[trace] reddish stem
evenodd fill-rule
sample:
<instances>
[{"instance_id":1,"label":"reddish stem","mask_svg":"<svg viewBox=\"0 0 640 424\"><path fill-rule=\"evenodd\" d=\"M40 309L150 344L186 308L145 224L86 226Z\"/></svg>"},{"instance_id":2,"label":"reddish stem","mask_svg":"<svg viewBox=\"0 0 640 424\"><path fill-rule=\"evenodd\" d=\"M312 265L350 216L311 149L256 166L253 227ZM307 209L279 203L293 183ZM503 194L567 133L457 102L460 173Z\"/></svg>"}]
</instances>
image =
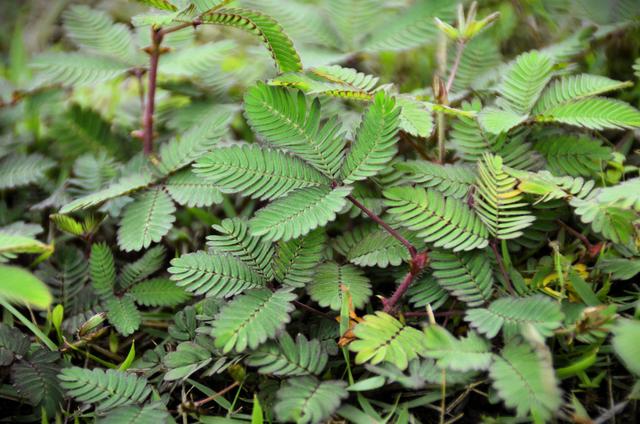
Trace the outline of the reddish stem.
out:
<instances>
[{"instance_id":1,"label":"reddish stem","mask_svg":"<svg viewBox=\"0 0 640 424\"><path fill-rule=\"evenodd\" d=\"M428 252L424 251L415 255L414 256L411 262L411 267L409 272L395 291L390 298L383 301L383 312L390 313L395 309L396 305L404 295L414 280L417 275L419 275L426 265L428 261Z\"/></svg>"},{"instance_id":2,"label":"reddish stem","mask_svg":"<svg viewBox=\"0 0 640 424\"><path fill-rule=\"evenodd\" d=\"M456 56L447 82L446 87L447 94L450 93L451 89L457 73L462 56L465 46L465 42L458 42Z\"/></svg>"},{"instance_id":3,"label":"reddish stem","mask_svg":"<svg viewBox=\"0 0 640 424\"><path fill-rule=\"evenodd\" d=\"M354 205L360 209L374 221L381 226L392 236L398 240L406 247L410 254L412 260L415 260L417 254L417 249L406 239L390 226L376 214L370 210L361 203L351 195L346 198L351 201Z\"/></svg>"},{"instance_id":4,"label":"reddish stem","mask_svg":"<svg viewBox=\"0 0 640 424\"><path fill-rule=\"evenodd\" d=\"M599 244L594 245L589 241L587 237L567 224L560 220L555 221L562 226L565 230L583 243L587 250L588 255L592 258L597 256L602 248L602 244L598 243Z\"/></svg>"},{"instance_id":5,"label":"reddish stem","mask_svg":"<svg viewBox=\"0 0 640 424\"><path fill-rule=\"evenodd\" d=\"M152 27L152 45L149 49L150 59L150 66L148 75L148 84L147 99L144 112L143 121L143 150L145 155L150 155L153 151L153 141L154 137L153 122L153 118L155 106L155 97L157 81L157 72L161 51L160 47L164 36L162 31Z\"/></svg>"},{"instance_id":6,"label":"reddish stem","mask_svg":"<svg viewBox=\"0 0 640 424\"><path fill-rule=\"evenodd\" d=\"M515 291L511 283L511 281L507 271L504 265L503 259L497 249L497 244L494 239L490 244L501 272L505 281L507 288L511 295L515 295Z\"/></svg>"}]
</instances>

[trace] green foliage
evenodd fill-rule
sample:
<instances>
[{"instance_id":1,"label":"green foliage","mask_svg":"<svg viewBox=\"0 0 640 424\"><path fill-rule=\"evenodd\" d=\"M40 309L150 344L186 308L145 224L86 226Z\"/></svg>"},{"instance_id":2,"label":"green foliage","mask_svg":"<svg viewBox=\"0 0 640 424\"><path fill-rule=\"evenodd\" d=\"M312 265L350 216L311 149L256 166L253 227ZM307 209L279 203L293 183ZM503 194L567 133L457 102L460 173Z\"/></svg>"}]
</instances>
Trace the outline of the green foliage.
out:
<instances>
[{"instance_id":1,"label":"green foliage","mask_svg":"<svg viewBox=\"0 0 640 424\"><path fill-rule=\"evenodd\" d=\"M489 344L475 333L471 333L465 338L461 339L457 339L445 329L439 326L431 325L425 329L425 356L437 359L438 366L456 371L483 370L488 369L493 359L493 355L489 349Z\"/></svg>"},{"instance_id":2,"label":"green foliage","mask_svg":"<svg viewBox=\"0 0 640 424\"><path fill-rule=\"evenodd\" d=\"M551 364L547 362L540 352L534 352L528 345L513 342L507 345L491 365L490 372L494 387L507 406L516 409L517 416L526 416L530 414L536 419L543 422L548 420L553 412L557 409L561 401L561 394L556 381Z\"/></svg>"},{"instance_id":3,"label":"green foliage","mask_svg":"<svg viewBox=\"0 0 640 424\"><path fill-rule=\"evenodd\" d=\"M244 99L246 116L253 129L270 143L277 147L282 147L294 153L330 178L337 177L343 158L342 149L344 145L340 131L340 126L336 120L330 120L320 127L320 103L318 99L314 99L311 103L300 93L296 94L285 89L259 84L247 91Z\"/></svg>"},{"instance_id":4,"label":"green foliage","mask_svg":"<svg viewBox=\"0 0 640 424\"><path fill-rule=\"evenodd\" d=\"M251 231L253 235L260 236L273 241L281 240L285 241L305 235L311 231L336 219L336 214L342 210L346 204L346 197L350 195L351 187L338 187L334 189L327 187L307 187L295 191L288 196L275 201L258 211L255 216L250 222Z\"/></svg>"},{"instance_id":5,"label":"green foliage","mask_svg":"<svg viewBox=\"0 0 640 424\"><path fill-rule=\"evenodd\" d=\"M258 199L269 200L279 198L296 189L319 186L328 184L329 180L318 171L293 155L278 150L264 149L253 146L239 146L215 150L197 161L194 167L196 174L209 180L226 193L238 193Z\"/></svg>"},{"instance_id":6,"label":"green foliage","mask_svg":"<svg viewBox=\"0 0 640 424\"><path fill-rule=\"evenodd\" d=\"M391 316L383 312L376 312L376 315L366 315L363 321L357 325L353 331L357 339L350 344L350 350L357 353L355 360L357 364L368 362L375 364L385 361L393 364L402 370L406 369L409 362L424 352L423 337L419 330L403 324Z\"/></svg>"},{"instance_id":7,"label":"green foliage","mask_svg":"<svg viewBox=\"0 0 640 424\"><path fill-rule=\"evenodd\" d=\"M513 239L522 235L522 230L531 225L535 219L527 210L522 194L516 187L517 181L505 171L501 157L485 154L484 158L478 164L477 190L474 197L475 201L475 208L480 218L488 228L491 235L500 239Z\"/></svg>"},{"instance_id":8,"label":"green foliage","mask_svg":"<svg viewBox=\"0 0 640 424\"><path fill-rule=\"evenodd\" d=\"M97 410L104 411L125 405L142 403L149 397L151 390L146 379L120 371L95 369L91 370L74 367L62 369L58 377L61 381L61 385L68 395L83 403L95 405Z\"/></svg>"},{"instance_id":9,"label":"green foliage","mask_svg":"<svg viewBox=\"0 0 640 424\"><path fill-rule=\"evenodd\" d=\"M494 337L503 329L507 338L519 333L525 325L530 325L544 337L551 337L554 330L561 326L563 314L558 303L542 295L537 295L523 298L503 297L492 302L488 308L477 308L468 310L465 319L476 329L490 338Z\"/></svg>"},{"instance_id":10,"label":"green foliage","mask_svg":"<svg viewBox=\"0 0 640 424\"><path fill-rule=\"evenodd\" d=\"M179 286L197 295L205 294L209 296L222 297L229 297L249 289L263 286L265 282L263 277L242 261L232 256L216 256L203 252L191 253L171 260L171 267L167 270L171 274L171 278Z\"/></svg>"},{"instance_id":11,"label":"green foliage","mask_svg":"<svg viewBox=\"0 0 640 424\"><path fill-rule=\"evenodd\" d=\"M125 251L139 250L148 247L154 242L159 242L165 234L169 232L175 219L174 215L175 207L169 195L164 191L158 188L141 194L130 204L124 209L118 232L118 245Z\"/></svg>"},{"instance_id":12,"label":"green foliage","mask_svg":"<svg viewBox=\"0 0 640 424\"><path fill-rule=\"evenodd\" d=\"M379 173L393 157L397 150L395 145L397 141L396 135L400 110L396 105L394 100L381 92L376 95L373 103L366 113L358 130L356 139L347 154L341 172L341 177L344 183L348 184L371 177Z\"/></svg>"},{"instance_id":13,"label":"green foliage","mask_svg":"<svg viewBox=\"0 0 640 424\"><path fill-rule=\"evenodd\" d=\"M221 310L220 314L214 322L211 333L215 340L215 346L226 352L233 350L237 352L242 352L248 348L254 349L267 340L274 337L283 326L290 321L289 313L295 308L291 302L297 297L289 290L285 289L274 292L264 289L256 289L239 296Z\"/></svg>"},{"instance_id":14,"label":"green foliage","mask_svg":"<svg viewBox=\"0 0 640 424\"><path fill-rule=\"evenodd\" d=\"M229 26L242 29L256 35L265 44L277 66L280 72L294 72L302 69L302 64L297 52L288 36L283 32L282 28L273 18L251 10L243 9L223 9L215 12L206 14L202 18L202 22L220 25Z\"/></svg>"},{"instance_id":15,"label":"green foliage","mask_svg":"<svg viewBox=\"0 0 640 424\"><path fill-rule=\"evenodd\" d=\"M298 334L294 342L289 334L285 332L280 335L277 343L273 342L266 343L259 348L248 357L247 362L248 366L259 367L260 374L268 374L280 376L320 375L325 368L328 360L328 355L318 340L307 340L304 335Z\"/></svg>"},{"instance_id":16,"label":"green foliage","mask_svg":"<svg viewBox=\"0 0 640 424\"><path fill-rule=\"evenodd\" d=\"M313 281L307 286L307 290L312 299L317 302L320 306L327 307L339 311L344 301L344 293L348 292L354 308L362 308L371 295L371 290L369 281L361 270L349 264L342 266L334 262L327 262L317 266L315 275Z\"/></svg>"},{"instance_id":17,"label":"green foliage","mask_svg":"<svg viewBox=\"0 0 640 424\"><path fill-rule=\"evenodd\" d=\"M634 401L638 396L638 293L633 283L640 272L640 201L638 81L626 81L638 67L637 7L634 0L516 2L497 0L459 5L447 0L139 0L121 8L105 0L96 8L71 0L62 7L38 8L34 2L1 9L6 18L0 74L0 406L5 422L169 423L174 422L320 422L392 423L474 421L493 422L619 421L636 422Z\"/></svg>"},{"instance_id":18,"label":"green foliage","mask_svg":"<svg viewBox=\"0 0 640 424\"><path fill-rule=\"evenodd\" d=\"M470 250L485 247L487 243L487 229L480 220L467 205L458 199L445 197L436 191L428 191L422 188L404 187L390 188L384 192L386 199L385 203L390 208L388 212L393 215L395 220L403 226L417 232L416 235L428 243L433 243L434 247L442 247L456 251Z\"/></svg>"},{"instance_id":19,"label":"green foliage","mask_svg":"<svg viewBox=\"0 0 640 424\"><path fill-rule=\"evenodd\" d=\"M453 296L464 302L471 307L481 305L490 299L492 295L494 282L489 256L484 251L464 252L449 252L441 250L434 250L430 255L433 274L438 284Z\"/></svg>"},{"instance_id":20,"label":"green foliage","mask_svg":"<svg viewBox=\"0 0 640 424\"><path fill-rule=\"evenodd\" d=\"M326 381L320 381L312 377L297 377L289 380L277 393L277 402L275 406L275 411L279 419L301 424L310 423L317 423L321 422L332 414L339 406L343 398L347 397L347 393L345 389L345 382L332 380Z\"/></svg>"}]
</instances>

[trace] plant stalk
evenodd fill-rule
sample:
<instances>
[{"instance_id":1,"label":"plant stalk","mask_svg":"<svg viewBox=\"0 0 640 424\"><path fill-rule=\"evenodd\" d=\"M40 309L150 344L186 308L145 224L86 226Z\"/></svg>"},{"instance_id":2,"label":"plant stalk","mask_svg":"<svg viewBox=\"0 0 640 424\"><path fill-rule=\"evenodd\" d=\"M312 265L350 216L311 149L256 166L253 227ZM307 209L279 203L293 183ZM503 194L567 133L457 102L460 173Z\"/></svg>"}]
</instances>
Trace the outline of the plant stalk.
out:
<instances>
[{"instance_id":1,"label":"plant stalk","mask_svg":"<svg viewBox=\"0 0 640 424\"><path fill-rule=\"evenodd\" d=\"M383 312L390 313L395 309L396 305L401 299L409 288L415 278L419 275L426 265L428 261L428 252L424 251L415 255L412 260L410 270L390 298L383 301Z\"/></svg>"},{"instance_id":2,"label":"plant stalk","mask_svg":"<svg viewBox=\"0 0 640 424\"><path fill-rule=\"evenodd\" d=\"M417 254L417 250L407 239L400 235L398 231L394 229L383 220L376 214L361 203L351 195L347 195L347 199L351 201L354 205L360 209L368 216L374 221L382 227L392 236L402 243L406 247L409 252L411 256L412 260L414 260Z\"/></svg>"}]
</instances>

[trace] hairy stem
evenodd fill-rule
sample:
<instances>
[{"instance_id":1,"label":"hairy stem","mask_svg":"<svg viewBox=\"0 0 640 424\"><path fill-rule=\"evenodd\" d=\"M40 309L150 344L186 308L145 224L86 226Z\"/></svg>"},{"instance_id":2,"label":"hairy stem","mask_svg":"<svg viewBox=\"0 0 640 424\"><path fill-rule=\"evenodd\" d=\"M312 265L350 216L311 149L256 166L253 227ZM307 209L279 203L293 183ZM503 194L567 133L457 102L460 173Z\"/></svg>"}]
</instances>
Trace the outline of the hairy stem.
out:
<instances>
[{"instance_id":1,"label":"hairy stem","mask_svg":"<svg viewBox=\"0 0 640 424\"><path fill-rule=\"evenodd\" d=\"M205 404L223 395L239 385L240 383L237 381L218 392L213 395L196 402L195 403L195 407L200 407Z\"/></svg>"},{"instance_id":2,"label":"hairy stem","mask_svg":"<svg viewBox=\"0 0 640 424\"><path fill-rule=\"evenodd\" d=\"M143 143L143 151L145 155L150 155L153 151L154 130L153 128L155 104L155 98L157 82L157 75L160 56L163 52L161 45L165 36L169 34L191 26L196 27L202 23L199 18L196 20L182 23L172 27L164 29L151 27L151 35L152 45L147 48L147 52L150 56L150 64L148 74L148 83L147 100L144 106L143 125L143 131L142 135Z\"/></svg>"},{"instance_id":3,"label":"hairy stem","mask_svg":"<svg viewBox=\"0 0 640 424\"><path fill-rule=\"evenodd\" d=\"M447 93L450 93L454 81L456 76L465 47L465 43L462 41L457 42L457 49L455 58L450 73L446 86Z\"/></svg>"},{"instance_id":4,"label":"hairy stem","mask_svg":"<svg viewBox=\"0 0 640 424\"><path fill-rule=\"evenodd\" d=\"M155 105L155 96L157 81L157 73L161 51L161 45L163 38L163 33L159 29L152 28L152 45L148 51L150 58L150 66L148 74L148 81L147 100L145 106L143 120L143 151L145 155L150 155L153 151L153 141L154 137L153 120Z\"/></svg>"},{"instance_id":5,"label":"hairy stem","mask_svg":"<svg viewBox=\"0 0 640 424\"><path fill-rule=\"evenodd\" d=\"M396 230L390 226L376 214L370 210L361 203L351 195L346 198L351 201L354 205L360 209L374 221L381 226L392 236L402 243L406 247L410 254L412 259L416 259L415 258L417 254L417 249L406 239Z\"/></svg>"},{"instance_id":6,"label":"hairy stem","mask_svg":"<svg viewBox=\"0 0 640 424\"><path fill-rule=\"evenodd\" d=\"M410 270L390 298L383 301L383 311L387 313L392 313L397 304L402 298L416 277L419 275L426 265L428 260L428 253L425 251L415 255L412 260Z\"/></svg>"}]
</instances>

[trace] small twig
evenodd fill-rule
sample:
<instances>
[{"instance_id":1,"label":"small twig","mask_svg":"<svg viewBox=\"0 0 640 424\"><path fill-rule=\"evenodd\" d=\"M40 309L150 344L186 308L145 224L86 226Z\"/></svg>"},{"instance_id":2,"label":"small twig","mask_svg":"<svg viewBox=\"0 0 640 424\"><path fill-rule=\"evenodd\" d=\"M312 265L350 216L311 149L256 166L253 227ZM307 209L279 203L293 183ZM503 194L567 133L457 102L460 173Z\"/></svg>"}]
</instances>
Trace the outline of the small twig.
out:
<instances>
[{"instance_id":1,"label":"small twig","mask_svg":"<svg viewBox=\"0 0 640 424\"><path fill-rule=\"evenodd\" d=\"M193 404L197 407L200 407L205 404L225 394L240 384L237 380L234 383L230 385L218 392L213 395L196 402Z\"/></svg>"},{"instance_id":2,"label":"small twig","mask_svg":"<svg viewBox=\"0 0 640 424\"><path fill-rule=\"evenodd\" d=\"M434 317L445 317L458 316L463 315L466 311L458 310L451 310L447 311L433 312ZM425 311L409 311L402 314L406 317L424 317L429 316L429 312Z\"/></svg>"},{"instance_id":3,"label":"small twig","mask_svg":"<svg viewBox=\"0 0 640 424\"><path fill-rule=\"evenodd\" d=\"M296 301L292 302L298 307L304 309L313 313L321 317L332 321L335 322L335 319L323 312L316 309L311 306L296 300Z\"/></svg>"},{"instance_id":4,"label":"small twig","mask_svg":"<svg viewBox=\"0 0 640 424\"><path fill-rule=\"evenodd\" d=\"M398 240L406 247L410 254L413 260L418 253L416 248L396 230L390 226L376 214L370 210L361 203L351 195L347 195L347 199L351 201L354 205L360 209L374 221L381 226L392 236Z\"/></svg>"},{"instance_id":5,"label":"small twig","mask_svg":"<svg viewBox=\"0 0 640 424\"><path fill-rule=\"evenodd\" d=\"M594 245L589 241L587 237L564 222L558 219L555 221L560 225L569 233L582 242L582 243L586 248L589 255L593 257L597 255L602 247L599 245Z\"/></svg>"},{"instance_id":6,"label":"small twig","mask_svg":"<svg viewBox=\"0 0 640 424\"><path fill-rule=\"evenodd\" d=\"M464 41L459 41L457 44L457 50L455 59L451 69L449 77L447 81L446 88L447 93L450 93L460 64L463 53L466 45Z\"/></svg>"},{"instance_id":7,"label":"small twig","mask_svg":"<svg viewBox=\"0 0 640 424\"><path fill-rule=\"evenodd\" d=\"M409 273L408 272L401 283L389 299L383 301L383 312L389 313L393 311L396 305L404 295L414 280L417 275L419 275L426 265L428 260L428 252L424 251L414 256L411 262L411 267Z\"/></svg>"},{"instance_id":8,"label":"small twig","mask_svg":"<svg viewBox=\"0 0 640 424\"><path fill-rule=\"evenodd\" d=\"M504 263L502 257L498 251L496 241L492 240L490 244L501 272L505 281L507 288L511 295L516 295L515 291L511 283L511 280L506 269L505 268Z\"/></svg>"}]
</instances>

